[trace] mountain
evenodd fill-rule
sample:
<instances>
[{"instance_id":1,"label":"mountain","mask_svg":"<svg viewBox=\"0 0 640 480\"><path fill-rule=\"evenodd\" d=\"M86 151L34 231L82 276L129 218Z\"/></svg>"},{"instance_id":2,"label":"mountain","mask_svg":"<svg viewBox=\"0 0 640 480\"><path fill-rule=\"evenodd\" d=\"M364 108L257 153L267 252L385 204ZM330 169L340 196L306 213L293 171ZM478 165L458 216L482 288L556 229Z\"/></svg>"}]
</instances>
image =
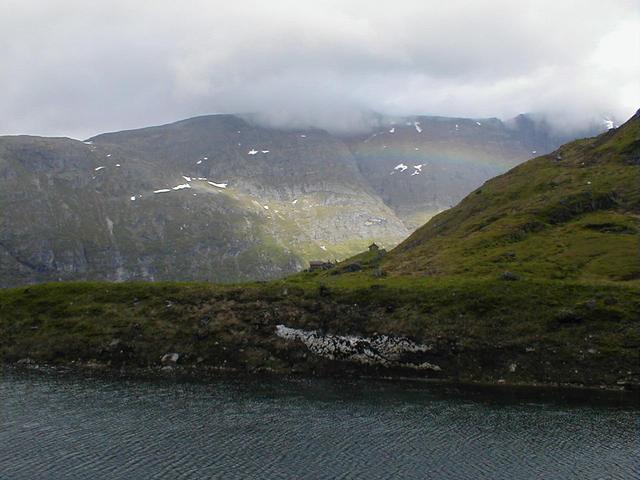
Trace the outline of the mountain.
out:
<instances>
[{"instance_id":1,"label":"mountain","mask_svg":"<svg viewBox=\"0 0 640 480\"><path fill-rule=\"evenodd\" d=\"M551 153L526 162L489 181L471 193L455 207L437 215L403 242L384 259L383 268L398 274L442 276L494 277L505 271L510 272L506 277L518 277L596 281L627 281L640 279L640 111L622 126L595 137L572 142Z\"/></svg>"},{"instance_id":2,"label":"mountain","mask_svg":"<svg viewBox=\"0 0 640 480\"><path fill-rule=\"evenodd\" d=\"M467 194L485 181L538 154L550 152L570 140L594 135L603 130L595 125L572 136L556 134L546 121L525 115L521 115L507 122L495 118L475 119L421 116L390 121L382 121L386 128L365 136L346 139L363 175L382 199L403 221L409 229L413 230L423 224L433 215L454 205Z\"/></svg>"},{"instance_id":3,"label":"mountain","mask_svg":"<svg viewBox=\"0 0 640 480\"><path fill-rule=\"evenodd\" d=\"M304 268L311 259L341 259L354 254L373 241L391 248L424 220L456 202L483 181L528 158L534 152L551 151L561 140L526 117L505 123L495 119L459 119L436 117L419 117L381 121L377 131L366 135L334 135L318 130L279 130L261 127L234 115L215 115L194 118L162 126L99 135L84 142L69 139L22 136L0 137L0 286L73 279L235 281L278 277Z\"/></svg>"}]
</instances>

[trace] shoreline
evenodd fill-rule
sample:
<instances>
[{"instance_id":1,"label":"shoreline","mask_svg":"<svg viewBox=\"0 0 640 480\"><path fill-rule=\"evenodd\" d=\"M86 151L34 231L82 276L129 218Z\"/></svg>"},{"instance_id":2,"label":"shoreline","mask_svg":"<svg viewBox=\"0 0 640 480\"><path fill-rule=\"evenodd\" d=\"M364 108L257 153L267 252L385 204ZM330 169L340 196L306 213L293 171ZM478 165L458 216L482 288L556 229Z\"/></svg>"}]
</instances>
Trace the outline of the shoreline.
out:
<instances>
[{"instance_id":1,"label":"shoreline","mask_svg":"<svg viewBox=\"0 0 640 480\"><path fill-rule=\"evenodd\" d=\"M173 375L186 373L217 376L222 372L268 376L402 378L460 384L539 388L552 387L615 392L640 390L640 368L637 359L640 337L636 288L566 283L449 280L436 282L417 279L391 278L378 281L356 276L328 286L314 278L238 286L170 283L126 283L88 282L49 284L0 291L0 365L33 365Z\"/></svg>"},{"instance_id":2,"label":"shoreline","mask_svg":"<svg viewBox=\"0 0 640 480\"><path fill-rule=\"evenodd\" d=\"M432 388L438 392L454 389L454 396L471 396L481 400L485 398L520 401L537 400L548 402L565 401L577 404L615 406L638 405L640 401L640 389L605 385L588 385L565 383L546 383L469 381L441 378L431 378L396 375L383 375L375 376L346 372L342 375L286 373L278 372L249 372L239 369L201 366L147 367L115 368L105 364L75 362L71 364L59 365L32 363L25 364L11 363L0 364L0 377L8 372L20 374L35 374L47 376L100 379L140 382L169 380L183 382L210 383L221 381L271 382L276 381L308 381L361 382L376 384L386 383L402 387L415 386L422 388Z\"/></svg>"}]
</instances>

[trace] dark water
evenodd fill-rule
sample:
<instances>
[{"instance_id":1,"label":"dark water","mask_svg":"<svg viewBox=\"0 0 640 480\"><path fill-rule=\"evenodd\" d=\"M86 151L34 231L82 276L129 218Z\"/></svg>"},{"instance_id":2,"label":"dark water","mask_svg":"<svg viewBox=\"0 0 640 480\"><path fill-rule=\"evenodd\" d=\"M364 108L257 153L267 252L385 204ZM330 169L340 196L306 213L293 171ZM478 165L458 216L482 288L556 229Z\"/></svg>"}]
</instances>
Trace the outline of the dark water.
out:
<instances>
[{"instance_id":1,"label":"dark water","mask_svg":"<svg viewBox=\"0 0 640 480\"><path fill-rule=\"evenodd\" d=\"M558 402L505 399L502 392L470 398L466 392L421 385L377 382L283 381L219 381L204 383L177 381L138 381L4 372L0 377L0 479L175 479L208 478L241 479L352 479L425 479L625 479L640 478L639 408L632 406L594 406Z\"/></svg>"}]
</instances>

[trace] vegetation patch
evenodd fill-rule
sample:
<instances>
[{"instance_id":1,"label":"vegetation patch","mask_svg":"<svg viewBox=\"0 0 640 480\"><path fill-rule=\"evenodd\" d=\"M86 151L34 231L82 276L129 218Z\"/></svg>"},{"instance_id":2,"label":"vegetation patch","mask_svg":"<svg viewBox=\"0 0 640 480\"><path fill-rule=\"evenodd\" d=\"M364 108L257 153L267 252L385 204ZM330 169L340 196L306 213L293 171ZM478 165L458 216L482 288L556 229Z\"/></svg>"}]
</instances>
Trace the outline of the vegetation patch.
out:
<instances>
[{"instance_id":1,"label":"vegetation patch","mask_svg":"<svg viewBox=\"0 0 640 480\"><path fill-rule=\"evenodd\" d=\"M340 374L415 375L474 382L557 383L616 386L619 381L632 386L640 381L637 353L640 346L640 288L630 286L547 281L466 280L455 276L437 279L401 277L377 278L365 272L334 275L306 272L281 281L226 286L197 283L64 283L0 290L0 358L4 363L28 362L59 364L99 365L123 369L169 368L163 360L167 354L178 353L175 367L207 371L234 370L238 371L332 375ZM421 360L441 367L441 371L405 372L341 362L315 356L300 343L284 341L275 334L277 325L340 335L353 335L374 338L384 335L405 338L431 347ZM514 362L523 367L511 373L508 366Z\"/></svg>"}]
</instances>

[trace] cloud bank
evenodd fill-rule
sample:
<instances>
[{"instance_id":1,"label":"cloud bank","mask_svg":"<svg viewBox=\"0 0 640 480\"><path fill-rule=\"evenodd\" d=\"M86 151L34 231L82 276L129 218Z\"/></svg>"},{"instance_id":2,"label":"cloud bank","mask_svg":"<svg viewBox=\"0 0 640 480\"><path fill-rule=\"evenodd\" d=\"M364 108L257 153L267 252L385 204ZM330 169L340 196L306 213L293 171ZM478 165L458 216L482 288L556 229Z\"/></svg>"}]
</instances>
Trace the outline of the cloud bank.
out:
<instances>
[{"instance_id":1,"label":"cloud bank","mask_svg":"<svg viewBox=\"0 0 640 480\"><path fill-rule=\"evenodd\" d=\"M85 138L95 133L158 124L207 113L250 113L269 125L325 128L336 132L366 128L369 112L396 115L428 114L458 116L508 118L523 112L540 112L562 129L578 128L605 114L624 120L640 107L640 8L636 0L579 0L516 2L509 0L462 1L400 0L390 3L359 0L285 0L232 2L213 0L171 1L117 0L94 2L71 0L4 0L0 6L0 112L0 134L27 133Z\"/></svg>"}]
</instances>

